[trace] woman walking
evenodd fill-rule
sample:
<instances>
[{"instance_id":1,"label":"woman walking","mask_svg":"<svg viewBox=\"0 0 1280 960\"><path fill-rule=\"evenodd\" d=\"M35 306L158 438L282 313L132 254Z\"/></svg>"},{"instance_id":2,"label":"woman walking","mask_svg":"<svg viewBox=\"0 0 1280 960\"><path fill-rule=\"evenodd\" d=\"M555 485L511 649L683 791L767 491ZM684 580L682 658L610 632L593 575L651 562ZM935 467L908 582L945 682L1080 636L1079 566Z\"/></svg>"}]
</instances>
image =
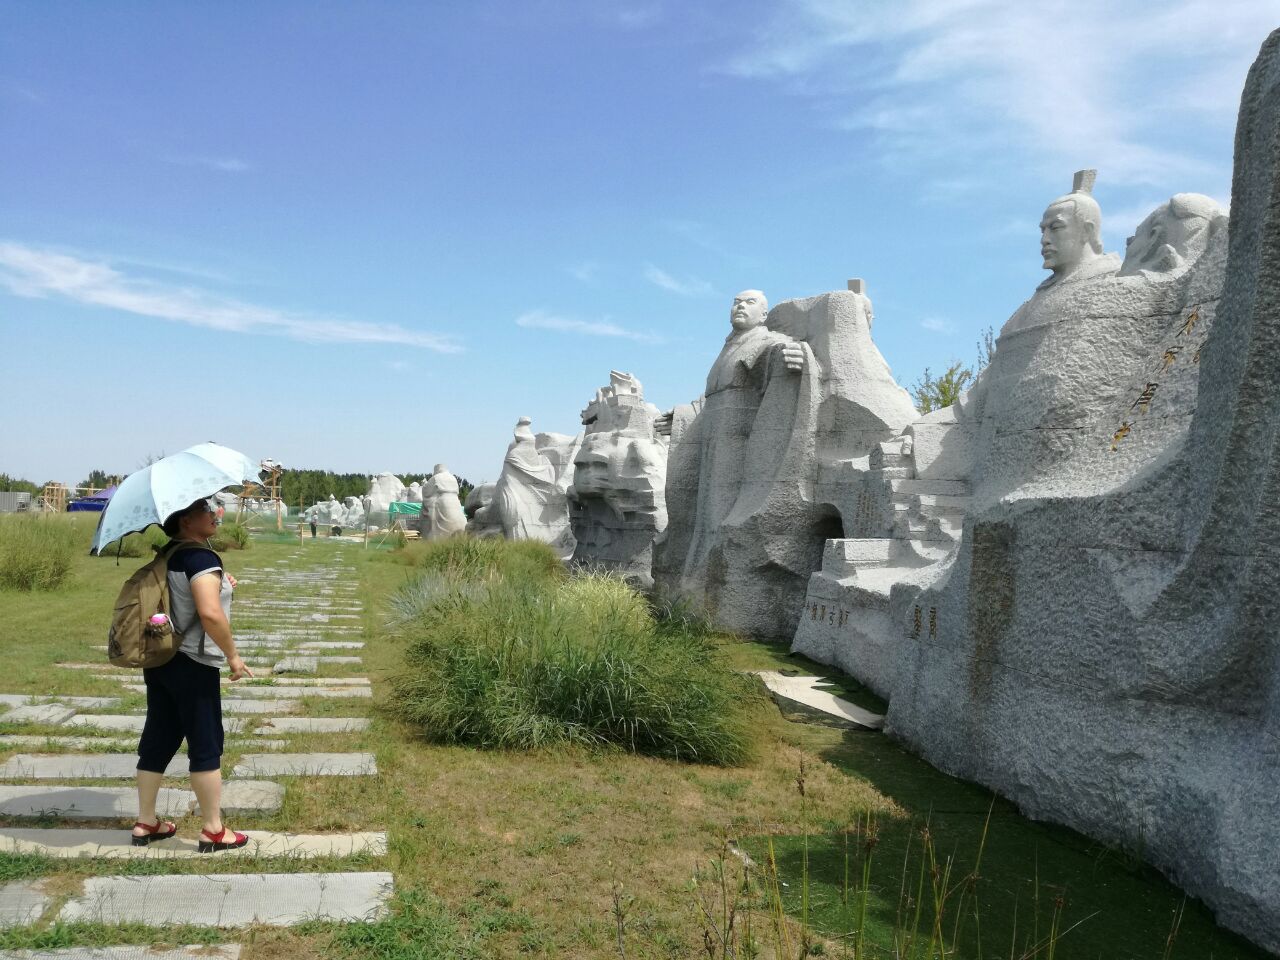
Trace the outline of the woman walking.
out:
<instances>
[{"instance_id":1,"label":"woman walking","mask_svg":"<svg viewBox=\"0 0 1280 960\"><path fill-rule=\"evenodd\" d=\"M147 715L140 740L137 778L139 816L132 831L133 845L141 846L176 835L176 823L159 820L155 807L163 775L185 737L192 785L203 819L199 850L203 853L243 847L249 838L228 828L221 818L221 758L224 743L220 691L220 667L227 664L232 682L253 675L238 652L229 626L234 579L224 571L220 557L206 545L217 529L216 506L202 499L167 517L162 527L173 543L166 548L171 626L183 636L178 652L164 665L143 670L147 695Z\"/></svg>"}]
</instances>

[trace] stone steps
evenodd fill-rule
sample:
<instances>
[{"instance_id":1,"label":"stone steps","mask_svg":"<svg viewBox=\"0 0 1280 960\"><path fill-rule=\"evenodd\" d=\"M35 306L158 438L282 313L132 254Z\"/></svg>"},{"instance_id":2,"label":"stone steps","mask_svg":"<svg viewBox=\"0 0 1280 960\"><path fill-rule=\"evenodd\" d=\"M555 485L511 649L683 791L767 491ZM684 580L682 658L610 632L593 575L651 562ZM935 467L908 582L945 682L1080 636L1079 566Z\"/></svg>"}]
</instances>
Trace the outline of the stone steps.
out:
<instances>
[{"instance_id":1,"label":"stone steps","mask_svg":"<svg viewBox=\"0 0 1280 960\"><path fill-rule=\"evenodd\" d=\"M0 816L81 819L137 818L137 793L135 787L27 785L0 785ZM269 781L226 780L223 785L222 808L227 815L269 813L277 811L283 801L284 787ZM193 792L185 789L162 787L157 804L159 814L168 818L185 816L197 807Z\"/></svg>"},{"instance_id":2,"label":"stone steps","mask_svg":"<svg viewBox=\"0 0 1280 960\"><path fill-rule=\"evenodd\" d=\"M58 859L100 858L121 860L144 859L186 859L206 856L198 852L198 835L184 836L182 831L174 838L140 847L132 845L129 826L116 829L56 828L0 828L0 853L36 855ZM301 859L362 855L383 856L387 849L387 836L381 832L364 832L348 834L291 834L246 830L251 842L238 850L219 851L218 858L287 857Z\"/></svg>"},{"instance_id":3,"label":"stone steps","mask_svg":"<svg viewBox=\"0 0 1280 960\"><path fill-rule=\"evenodd\" d=\"M182 924L236 929L252 925L287 926L313 920L365 923L383 916L394 882L390 873L380 872L331 873L241 874L90 877L84 882L84 893L67 901L55 915L58 922L140 923L155 926Z\"/></svg>"},{"instance_id":4,"label":"stone steps","mask_svg":"<svg viewBox=\"0 0 1280 960\"><path fill-rule=\"evenodd\" d=\"M244 754L233 769L232 776L243 778L281 776L363 776L376 775L377 769L374 757L369 753L271 753L267 754Z\"/></svg>"},{"instance_id":5,"label":"stone steps","mask_svg":"<svg viewBox=\"0 0 1280 960\"><path fill-rule=\"evenodd\" d=\"M219 945L195 945L171 948L162 948L145 945L55 948L38 950L0 951L0 960L240 960L241 946L233 944Z\"/></svg>"},{"instance_id":6,"label":"stone steps","mask_svg":"<svg viewBox=\"0 0 1280 960\"><path fill-rule=\"evenodd\" d=\"M37 950L0 951L0 960L239 960L241 953L240 945L230 944L226 945L194 945L167 949L144 945L57 948Z\"/></svg>"},{"instance_id":7,"label":"stone steps","mask_svg":"<svg viewBox=\"0 0 1280 960\"><path fill-rule=\"evenodd\" d=\"M326 698L372 698L371 687L353 685L340 688L328 688L320 686L262 686L238 684L230 687L236 698L275 697L301 698L305 697ZM127 689L138 692L146 692L146 685L127 685ZM224 695L223 703L232 698Z\"/></svg>"}]
</instances>

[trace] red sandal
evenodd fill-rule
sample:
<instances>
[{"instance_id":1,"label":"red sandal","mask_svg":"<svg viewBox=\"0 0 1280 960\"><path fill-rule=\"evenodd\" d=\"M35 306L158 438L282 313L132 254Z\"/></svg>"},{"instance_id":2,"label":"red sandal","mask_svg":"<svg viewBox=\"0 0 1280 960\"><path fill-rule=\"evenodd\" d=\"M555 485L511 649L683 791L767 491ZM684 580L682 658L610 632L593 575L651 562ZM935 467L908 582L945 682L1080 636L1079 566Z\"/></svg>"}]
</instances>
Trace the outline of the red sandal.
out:
<instances>
[{"instance_id":1,"label":"red sandal","mask_svg":"<svg viewBox=\"0 0 1280 960\"><path fill-rule=\"evenodd\" d=\"M176 823L168 822L168 830L161 829L167 822L158 820L156 824L152 825L138 821L134 823L134 828L142 827L148 833L141 835L131 834L132 846L146 846L153 842L168 839L174 836L177 831Z\"/></svg>"},{"instance_id":2,"label":"red sandal","mask_svg":"<svg viewBox=\"0 0 1280 960\"><path fill-rule=\"evenodd\" d=\"M248 843L249 837L245 834L232 831L234 841L225 840L228 831L225 827L216 835L204 829L200 830L202 838L197 845L200 853L211 853L225 850L241 848Z\"/></svg>"}]
</instances>

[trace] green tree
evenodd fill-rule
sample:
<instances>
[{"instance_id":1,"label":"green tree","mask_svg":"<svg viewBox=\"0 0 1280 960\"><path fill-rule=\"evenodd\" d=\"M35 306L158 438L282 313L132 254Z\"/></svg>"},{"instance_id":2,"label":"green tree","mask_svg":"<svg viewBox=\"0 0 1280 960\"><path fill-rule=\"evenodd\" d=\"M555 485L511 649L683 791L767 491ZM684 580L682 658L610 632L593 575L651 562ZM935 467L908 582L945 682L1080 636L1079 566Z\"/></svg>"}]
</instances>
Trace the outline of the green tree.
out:
<instances>
[{"instance_id":1,"label":"green tree","mask_svg":"<svg viewBox=\"0 0 1280 960\"><path fill-rule=\"evenodd\" d=\"M119 483L122 478L118 475L112 474L108 474L104 471L99 469L95 469L90 472L88 477L80 482L78 486L84 488L90 487L98 489L104 489L108 487Z\"/></svg>"},{"instance_id":2,"label":"green tree","mask_svg":"<svg viewBox=\"0 0 1280 960\"><path fill-rule=\"evenodd\" d=\"M941 376L933 376L930 367L925 368L923 374L912 386L910 391L917 407L923 415L954 404L990 363L996 348L993 328L989 326L982 334L977 344L977 359L972 367L956 360Z\"/></svg>"},{"instance_id":3,"label":"green tree","mask_svg":"<svg viewBox=\"0 0 1280 960\"><path fill-rule=\"evenodd\" d=\"M917 407L923 415L954 404L963 393L967 385L974 377L973 371L957 360L944 373L936 377L932 375L930 368L926 367L920 379L912 386L911 391Z\"/></svg>"},{"instance_id":4,"label":"green tree","mask_svg":"<svg viewBox=\"0 0 1280 960\"><path fill-rule=\"evenodd\" d=\"M41 488L34 483L28 480L12 477L7 474L0 473L0 492L26 492L34 495L38 494Z\"/></svg>"}]
</instances>

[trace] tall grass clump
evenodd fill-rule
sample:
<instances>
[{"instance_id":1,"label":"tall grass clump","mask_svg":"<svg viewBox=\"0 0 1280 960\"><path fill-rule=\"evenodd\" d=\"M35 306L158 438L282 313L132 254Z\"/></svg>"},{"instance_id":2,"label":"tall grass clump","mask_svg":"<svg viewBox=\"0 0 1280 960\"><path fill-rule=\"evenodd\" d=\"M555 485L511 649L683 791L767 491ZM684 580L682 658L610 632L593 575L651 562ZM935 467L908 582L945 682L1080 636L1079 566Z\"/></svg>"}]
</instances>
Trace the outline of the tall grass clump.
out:
<instances>
[{"instance_id":1,"label":"tall grass clump","mask_svg":"<svg viewBox=\"0 0 1280 960\"><path fill-rule=\"evenodd\" d=\"M216 535L210 539L210 544L214 550L219 551L248 549L250 545L250 533L248 527L240 521L225 521L218 526Z\"/></svg>"},{"instance_id":2,"label":"tall grass clump","mask_svg":"<svg viewBox=\"0 0 1280 960\"><path fill-rule=\"evenodd\" d=\"M75 551L88 548L83 525L70 516L56 515L0 516L0 589L19 590L54 590L62 586L69 576Z\"/></svg>"},{"instance_id":3,"label":"tall grass clump","mask_svg":"<svg viewBox=\"0 0 1280 960\"><path fill-rule=\"evenodd\" d=\"M564 578L565 574L563 565L555 553L548 545L535 541L507 541L500 538L479 538L463 535L435 541L419 541L408 545L401 553L401 561L411 566L442 574L458 581L501 577L514 581L539 581Z\"/></svg>"},{"instance_id":4,"label":"tall grass clump","mask_svg":"<svg viewBox=\"0 0 1280 960\"><path fill-rule=\"evenodd\" d=\"M610 745L637 753L715 764L738 764L747 758L750 741L744 712L757 696L753 686L724 666L710 638L658 629L644 599L619 579L596 574L571 578L531 561L527 544L477 540L451 550L452 558L402 590L395 603L407 644L405 672L394 681L391 710L434 740L496 748L531 749L559 744ZM481 564L475 551L486 551L491 562Z\"/></svg>"}]
</instances>

